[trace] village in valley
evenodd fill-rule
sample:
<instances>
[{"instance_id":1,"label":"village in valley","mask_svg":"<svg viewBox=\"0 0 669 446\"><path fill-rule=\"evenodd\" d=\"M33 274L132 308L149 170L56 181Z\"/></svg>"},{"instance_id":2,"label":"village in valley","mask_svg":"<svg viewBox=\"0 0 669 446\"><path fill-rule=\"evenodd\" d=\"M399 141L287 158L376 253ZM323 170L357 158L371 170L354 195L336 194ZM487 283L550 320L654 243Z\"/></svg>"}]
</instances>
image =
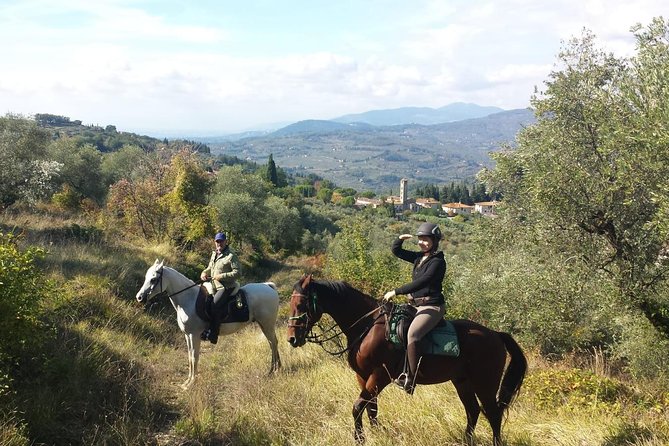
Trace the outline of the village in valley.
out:
<instances>
[{"instance_id":1,"label":"village in valley","mask_svg":"<svg viewBox=\"0 0 669 446\"><path fill-rule=\"evenodd\" d=\"M478 214L488 217L495 217L495 207L499 205L499 201L491 201L477 202L473 205L469 205L461 203L443 203L433 198L408 198L408 179L404 178L400 181L400 196L389 196L384 199L374 198L357 197L354 205L361 208L370 206L376 208L385 204L393 204L396 214L408 210L415 212L425 209L440 209L449 216Z\"/></svg>"}]
</instances>

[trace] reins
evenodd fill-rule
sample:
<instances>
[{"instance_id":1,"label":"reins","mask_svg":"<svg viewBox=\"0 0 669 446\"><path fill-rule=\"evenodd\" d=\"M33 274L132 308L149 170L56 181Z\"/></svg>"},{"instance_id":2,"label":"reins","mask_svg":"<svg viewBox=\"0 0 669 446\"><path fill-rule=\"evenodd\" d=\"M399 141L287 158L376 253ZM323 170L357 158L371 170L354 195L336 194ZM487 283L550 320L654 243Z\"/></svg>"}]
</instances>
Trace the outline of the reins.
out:
<instances>
[{"instance_id":1,"label":"reins","mask_svg":"<svg viewBox=\"0 0 669 446\"><path fill-rule=\"evenodd\" d=\"M377 311L381 306L376 307L359 318L346 329L342 329L336 322L330 328L323 330L319 323L313 324L310 330L305 336L306 341L321 346L325 352L333 356L340 356L349 351L360 341L367 335L378 319L385 314L381 311L354 341L350 342L348 347L343 347L337 351L331 351L326 348L325 343L335 339L339 346L343 346L340 340L341 335L346 335L346 332ZM299 316L289 317L288 327L301 328L302 325L291 324L291 320L301 320L306 317L306 321L305 326L308 326L309 318L309 307L306 312ZM317 335L313 333L313 326L317 326L321 329L322 333ZM315 312L316 308L315 296L309 301ZM306 298L307 296L303 294L294 292L292 296L302 297ZM331 331L335 333L329 337L324 336Z\"/></svg>"},{"instance_id":2,"label":"reins","mask_svg":"<svg viewBox=\"0 0 669 446\"><path fill-rule=\"evenodd\" d=\"M343 334L345 335L345 331L339 328L340 331L336 335L326 339L318 339L318 335L308 335L305 339L309 342L315 343L321 346L325 352L333 356L340 356L349 351L366 336L379 318L384 315L381 313L373 319L372 323L365 327L363 331L354 341L350 342L348 347L343 348L338 351L330 351L325 347L325 343L328 341L336 338L339 345L342 345L338 338ZM376 311L379 308L376 308L364 315L350 326L348 329L353 328L356 324ZM329 330L339 327L335 324Z\"/></svg>"}]
</instances>

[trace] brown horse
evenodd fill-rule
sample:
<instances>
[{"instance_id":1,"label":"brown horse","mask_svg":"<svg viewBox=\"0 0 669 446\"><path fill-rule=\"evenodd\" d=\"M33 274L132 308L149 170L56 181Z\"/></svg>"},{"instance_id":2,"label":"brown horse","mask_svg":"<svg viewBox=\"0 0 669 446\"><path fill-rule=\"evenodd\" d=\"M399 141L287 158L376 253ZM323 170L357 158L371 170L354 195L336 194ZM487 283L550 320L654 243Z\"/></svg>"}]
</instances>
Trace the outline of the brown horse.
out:
<instances>
[{"instance_id":1,"label":"brown horse","mask_svg":"<svg viewBox=\"0 0 669 446\"><path fill-rule=\"evenodd\" d=\"M356 373L361 391L353 406L354 436L359 443L364 441L362 415L366 408L371 426L377 425L378 403L377 398L381 391L401 373L404 360L404 352L399 350L385 339L385 318L378 301L343 282L319 281L313 279L311 275L305 275L295 284L291 299L291 315L288 326L288 341L294 348L316 339L311 330L325 312L329 314L346 337L347 345L341 353L347 352L349 365ZM473 432L482 409L492 428L494 446L501 445L501 425L504 413L520 390L527 368L527 361L520 347L509 334L494 331L469 320L453 321L460 344L460 355L456 357L428 355L422 357L416 379L418 384L434 384L452 381L463 404L467 415L466 438L470 444L473 440ZM507 352L511 359L505 371Z\"/></svg>"}]
</instances>

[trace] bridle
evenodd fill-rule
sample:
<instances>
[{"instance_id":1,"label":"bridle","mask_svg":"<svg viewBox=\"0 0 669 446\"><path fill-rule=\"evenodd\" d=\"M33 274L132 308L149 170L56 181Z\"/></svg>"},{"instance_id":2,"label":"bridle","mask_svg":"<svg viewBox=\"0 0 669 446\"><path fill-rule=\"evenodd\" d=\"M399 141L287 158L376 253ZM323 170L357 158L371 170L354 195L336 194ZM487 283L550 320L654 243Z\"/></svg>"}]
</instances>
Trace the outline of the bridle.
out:
<instances>
[{"instance_id":1,"label":"bridle","mask_svg":"<svg viewBox=\"0 0 669 446\"><path fill-rule=\"evenodd\" d=\"M143 295L142 300L147 299L145 305L149 305L152 300L154 300L155 296L158 296L164 293L163 284L163 274L164 268L162 267L156 272L157 276L151 280L151 285L148 289ZM195 286L202 284L203 280L200 279L194 282L193 284L186 287L173 293L167 295L167 298L170 298L174 296ZM160 286L160 292L153 297L151 295L159 282Z\"/></svg>"},{"instance_id":2,"label":"bridle","mask_svg":"<svg viewBox=\"0 0 669 446\"><path fill-rule=\"evenodd\" d=\"M159 283L160 285L160 292L156 295L160 295L164 292L162 283L163 281L163 266L156 272L156 277L152 278L150 283L151 283L150 287L142 294L142 300L146 299L145 305L149 305L150 301L153 299L151 296L154 290Z\"/></svg>"},{"instance_id":3,"label":"bridle","mask_svg":"<svg viewBox=\"0 0 669 446\"><path fill-rule=\"evenodd\" d=\"M318 321L310 322L316 318L311 313L312 308L314 313L317 311L317 294L314 292L308 295L294 291L291 295L291 300L296 297L302 299L308 299L307 306L307 311L298 316L289 317L288 324L289 328L308 330L305 335L305 340L308 342L318 344L329 354L335 356L339 356L350 350L367 335L378 319L383 316L382 311L373 320L353 342L350 342L348 347L344 347L340 339L342 335L346 336L346 332L377 311L380 307L373 309L354 322L344 331L336 322L330 327L323 330ZM326 343L334 340L341 350L331 351L326 348ZM320 335L313 333L313 326L318 326L321 331ZM331 331L334 334L328 335Z\"/></svg>"}]
</instances>

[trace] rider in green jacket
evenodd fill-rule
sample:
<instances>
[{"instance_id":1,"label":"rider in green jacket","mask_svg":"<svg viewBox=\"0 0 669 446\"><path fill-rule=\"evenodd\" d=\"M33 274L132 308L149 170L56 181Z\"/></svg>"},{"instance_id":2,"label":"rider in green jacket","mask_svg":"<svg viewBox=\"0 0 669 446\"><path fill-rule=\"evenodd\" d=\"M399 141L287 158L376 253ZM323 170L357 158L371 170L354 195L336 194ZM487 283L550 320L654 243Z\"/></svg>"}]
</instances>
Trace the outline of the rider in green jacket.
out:
<instances>
[{"instance_id":1,"label":"rider in green jacket","mask_svg":"<svg viewBox=\"0 0 669 446\"><path fill-rule=\"evenodd\" d=\"M211 280L214 291L212 310L212 317L209 329L202 333L202 340L208 340L215 345L218 339L220 324L224 317L223 313L232 297L233 291L239 288L238 279L241 273L240 263L235 253L230 249L226 235L220 232L215 235L214 241L216 249L212 252L208 267L203 270L200 277L204 281Z\"/></svg>"}]
</instances>

